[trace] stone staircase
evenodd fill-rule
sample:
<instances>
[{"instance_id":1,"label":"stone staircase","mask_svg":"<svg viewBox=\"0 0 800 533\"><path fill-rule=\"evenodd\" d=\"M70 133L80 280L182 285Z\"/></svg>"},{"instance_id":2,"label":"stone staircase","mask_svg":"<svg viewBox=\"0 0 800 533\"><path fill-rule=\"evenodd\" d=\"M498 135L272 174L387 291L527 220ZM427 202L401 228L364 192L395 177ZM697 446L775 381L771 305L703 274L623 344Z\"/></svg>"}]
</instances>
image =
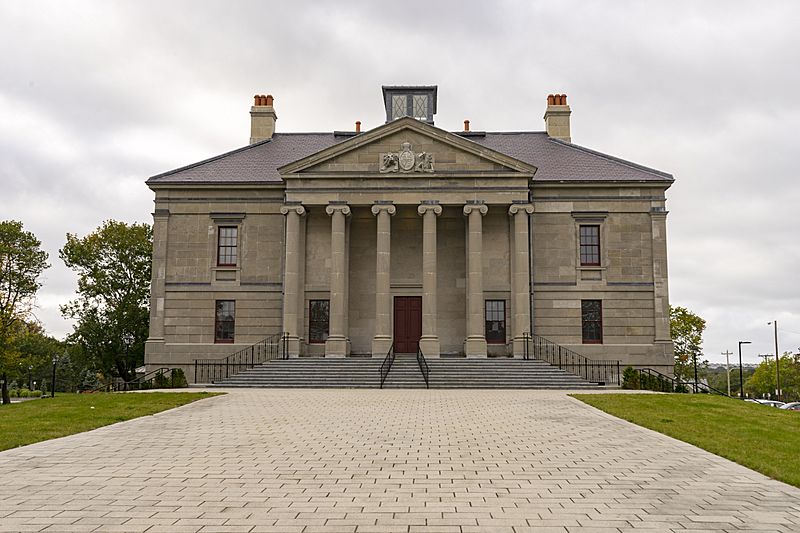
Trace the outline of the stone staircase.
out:
<instances>
[{"instance_id":1,"label":"stone staircase","mask_svg":"<svg viewBox=\"0 0 800 533\"><path fill-rule=\"evenodd\" d=\"M542 361L505 358L473 359L458 358L427 359L430 369L430 388L454 389L459 388L560 389L574 389L597 388L597 385ZM212 384L219 387L314 388L378 388L380 384L380 371L381 359L352 357L343 359L319 358L304 358L272 360ZM384 388L425 388L425 383L414 355L398 354L384 384Z\"/></svg>"}]
</instances>

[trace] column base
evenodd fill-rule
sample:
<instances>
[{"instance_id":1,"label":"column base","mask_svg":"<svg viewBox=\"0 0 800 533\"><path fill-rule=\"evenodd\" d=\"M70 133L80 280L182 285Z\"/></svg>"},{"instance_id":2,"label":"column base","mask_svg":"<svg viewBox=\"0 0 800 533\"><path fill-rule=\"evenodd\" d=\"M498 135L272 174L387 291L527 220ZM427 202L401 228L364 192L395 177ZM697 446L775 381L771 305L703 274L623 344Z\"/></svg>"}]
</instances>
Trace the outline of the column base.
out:
<instances>
[{"instance_id":1,"label":"column base","mask_svg":"<svg viewBox=\"0 0 800 533\"><path fill-rule=\"evenodd\" d=\"M343 336L329 336L325 345L325 358L343 358L349 356L350 346L349 339Z\"/></svg>"},{"instance_id":2,"label":"column base","mask_svg":"<svg viewBox=\"0 0 800 533\"><path fill-rule=\"evenodd\" d=\"M372 358L385 358L392 344L392 337L384 335L377 335L373 338L372 345Z\"/></svg>"},{"instance_id":3,"label":"column base","mask_svg":"<svg viewBox=\"0 0 800 533\"><path fill-rule=\"evenodd\" d=\"M419 345L424 357L429 358L440 358L440 342L438 336L434 335L430 335L428 336L423 336L420 338Z\"/></svg>"},{"instance_id":4,"label":"column base","mask_svg":"<svg viewBox=\"0 0 800 533\"><path fill-rule=\"evenodd\" d=\"M523 337L514 337L512 341L512 354L514 358L524 358L525 354L526 344L527 340Z\"/></svg>"},{"instance_id":5,"label":"column base","mask_svg":"<svg viewBox=\"0 0 800 533\"><path fill-rule=\"evenodd\" d=\"M286 341L288 358L298 358L300 355L301 342L299 336L294 336L288 335Z\"/></svg>"},{"instance_id":6,"label":"column base","mask_svg":"<svg viewBox=\"0 0 800 533\"><path fill-rule=\"evenodd\" d=\"M471 336L466 339L465 347L466 358L487 358L487 344L484 336Z\"/></svg>"}]
</instances>

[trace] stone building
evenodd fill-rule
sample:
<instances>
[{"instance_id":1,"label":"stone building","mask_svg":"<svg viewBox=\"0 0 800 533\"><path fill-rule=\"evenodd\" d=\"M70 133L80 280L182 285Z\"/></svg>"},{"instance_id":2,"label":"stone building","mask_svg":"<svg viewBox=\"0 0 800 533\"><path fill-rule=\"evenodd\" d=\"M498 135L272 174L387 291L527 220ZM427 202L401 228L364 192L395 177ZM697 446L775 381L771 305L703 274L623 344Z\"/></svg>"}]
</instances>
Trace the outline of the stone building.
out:
<instances>
[{"instance_id":1,"label":"stone building","mask_svg":"<svg viewBox=\"0 0 800 533\"><path fill-rule=\"evenodd\" d=\"M669 333L665 193L673 181L671 175L572 144L566 95L548 95L544 117L545 131L473 131L466 120L462 131L449 131L434 125L437 103L436 86L382 87L387 122L371 130L318 133L283 133L276 130L277 117L272 96L256 96L252 109L250 145L152 178L146 182L155 194L151 329L145 352L148 367L191 365L196 358L222 357L272 334L286 332L290 356L385 356L392 343L396 352L416 352L418 343L426 357L455 356L522 356L527 334L539 335L591 358L610 359L671 372L672 344Z\"/></svg>"}]
</instances>

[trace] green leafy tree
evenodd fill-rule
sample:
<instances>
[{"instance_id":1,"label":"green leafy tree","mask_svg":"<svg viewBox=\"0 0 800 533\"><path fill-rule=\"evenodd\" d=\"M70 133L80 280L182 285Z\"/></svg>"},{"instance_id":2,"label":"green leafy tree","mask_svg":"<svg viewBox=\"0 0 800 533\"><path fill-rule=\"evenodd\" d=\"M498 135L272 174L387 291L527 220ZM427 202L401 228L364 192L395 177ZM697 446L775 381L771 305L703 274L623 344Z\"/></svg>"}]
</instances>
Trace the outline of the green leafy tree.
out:
<instances>
[{"instance_id":1,"label":"green leafy tree","mask_svg":"<svg viewBox=\"0 0 800 533\"><path fill-rule=\"evenodd\" d=\"M708 362L700 359L702 352L702 335L706 326L706 321L686 308L677 306L670 306L670 322L671 336L674 344L675 362L674 372L676 377L686 380L694 381L694 362L697 357L698 370L707 368Z\"/></svg>"},{"instance_id":2,"label":"green leafy tree","mask_svg":"<svg viewBox=\"0 0 800 533\"><path fill-rule=\"evenodd\" d=\"M774 358L764 361L758 366L753 374L745 383L745 391L752 396L761 398L774 395L777 388L776 381L776 368ZM797 357L786 351L780 358L780 374L782 397L784 401L796 401L800 396L800 362Z\"/></svg>"},{"instance_id":3,"label":"green leafy tree","mask_svg":"<svg viewBox=\"0 0 800 533\"><path fill-rule=\"evenodd\" d=\"M62 314L77 321L69 340L78 345L86 358L93 363L96 370L128 380L136 366L143 362L144 344L148 334L148 302L151 276L152 228L146 224L128 224L116 221L106 221L94 232L82 238L67 233L67 242L60 252L61 259L78 274L78 298L61 307ZM127 350L122 340L125 335L133 336L133 344Z\"/></svg>"},{"instance_id":4,"label":"green leafy tree","mask_svg":"<svg viewBox=\"0 0 800 533\"><path fill-rule=\"evenodd\" d=\"M19 353L15 344L15 340L20 331L20 323L30 316L36 294L41 285L40 276L49 265L47 261L49 255L41 249L41 242L30 232L24 230L21 221L0 221L0 379L2 383L2 404L10 403L8 391L8 373L19 366Z\"/></svg>"}]
</instances>

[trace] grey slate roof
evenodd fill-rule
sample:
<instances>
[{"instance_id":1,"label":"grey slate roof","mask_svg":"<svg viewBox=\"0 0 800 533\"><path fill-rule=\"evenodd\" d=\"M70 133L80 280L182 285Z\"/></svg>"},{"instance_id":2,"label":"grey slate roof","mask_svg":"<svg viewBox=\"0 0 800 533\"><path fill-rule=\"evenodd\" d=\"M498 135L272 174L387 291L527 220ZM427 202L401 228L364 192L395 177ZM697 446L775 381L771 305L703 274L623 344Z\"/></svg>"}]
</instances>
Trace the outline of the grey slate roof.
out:
<instances>
[{"instance_id":1,"label":"grey slate roof","mask_svg":"<svg viewBox=\"0 0 800 533\"><path fill-rule=\"evenodd\" d=\"M470 133L466 139L538 167L533 182L583 181L610 182L615 181L638 182L673 182L671 175L578 146L551 138L544 132L486 132L485 135ZM148 184L216 184L281 183L278 168L351 138L351 135L335 135L331 133L276 133L271 140L263 141L190 165L154 176L147 180Z\"/></svg>"}]
</instances>

